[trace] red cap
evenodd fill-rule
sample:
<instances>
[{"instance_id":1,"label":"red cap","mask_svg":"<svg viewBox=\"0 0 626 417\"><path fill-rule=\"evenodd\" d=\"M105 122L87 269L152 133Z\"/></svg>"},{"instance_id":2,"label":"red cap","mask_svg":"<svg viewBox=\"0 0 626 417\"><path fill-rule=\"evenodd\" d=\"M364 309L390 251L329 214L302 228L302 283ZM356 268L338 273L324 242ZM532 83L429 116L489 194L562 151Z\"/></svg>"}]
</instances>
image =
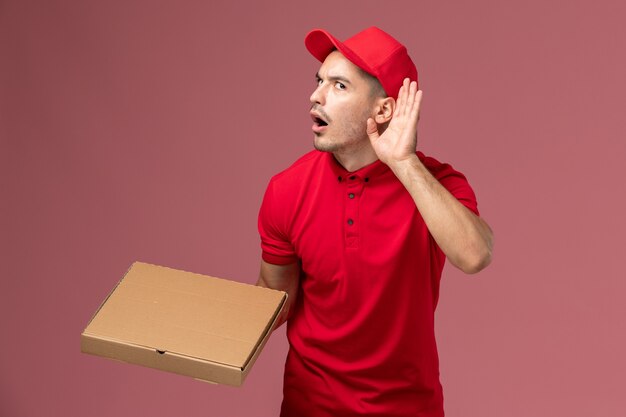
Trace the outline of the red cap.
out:
<instances>
[{"instance_id":1,"label":"red cap","mask_svg":"<svg viewBox=\"0 0 626 417\"><path fill-rule=\"evenodd\" d=\"M399 90L405 78L409 78L412 81L418 81L417 69L407 52L407 48L391 36L377 27L371 27L356 34L342 43L326 31L321 29L314 29L306 35L305 44L310 53L322 63L335 48L349 60L360 68L378 79L385 91L389 97L397 98Z\"/></svg>"}]
</instances>

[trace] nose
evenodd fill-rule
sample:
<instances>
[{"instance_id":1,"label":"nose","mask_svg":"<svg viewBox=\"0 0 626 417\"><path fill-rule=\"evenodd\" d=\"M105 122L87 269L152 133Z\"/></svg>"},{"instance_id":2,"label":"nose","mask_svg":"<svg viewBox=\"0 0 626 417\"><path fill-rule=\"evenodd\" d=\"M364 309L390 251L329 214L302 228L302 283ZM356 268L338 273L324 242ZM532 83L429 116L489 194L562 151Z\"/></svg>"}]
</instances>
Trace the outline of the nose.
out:
<instances>
[{"instance_id":1,"label":"nose","mask_svg":"<svg viewBox=\"0 0 626 417\"><path fill-rule=\"evenodd\" d=\"M324 103L324 83L320 83L313 92L310 97L310 101L312 105L317 104L323 105Z\"/></svg>"}]
</instances>

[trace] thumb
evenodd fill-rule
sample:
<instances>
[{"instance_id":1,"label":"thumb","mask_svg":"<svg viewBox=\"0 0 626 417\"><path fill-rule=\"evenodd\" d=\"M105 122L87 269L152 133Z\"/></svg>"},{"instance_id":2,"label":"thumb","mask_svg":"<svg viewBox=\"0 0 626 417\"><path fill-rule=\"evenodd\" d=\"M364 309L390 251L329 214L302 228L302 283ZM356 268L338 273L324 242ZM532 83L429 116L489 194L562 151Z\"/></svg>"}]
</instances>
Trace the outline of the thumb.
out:
<instances>
[{"instance_id":1,"label":"thumb","mask_svg":"<svg viewBox=\"0 0 626 417\"><path fill-rule=\"evenodd\" d=\"M368 118L367 120L367 124L366 131L369 138L371 142L375 142L379 137L379 133L378 130L377 125L373 119L372 118Z\"/></svg>"}]
</instances>

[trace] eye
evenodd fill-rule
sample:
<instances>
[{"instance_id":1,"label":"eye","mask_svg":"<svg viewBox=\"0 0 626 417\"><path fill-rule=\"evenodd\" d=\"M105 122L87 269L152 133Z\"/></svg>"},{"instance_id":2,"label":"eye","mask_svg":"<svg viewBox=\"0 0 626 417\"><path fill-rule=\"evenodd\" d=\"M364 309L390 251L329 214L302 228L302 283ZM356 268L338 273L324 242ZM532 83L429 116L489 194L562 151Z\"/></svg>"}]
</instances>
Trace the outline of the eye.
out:
<instances>
[{"instance_id":1,"label":"eye","mask_svg":"<svg viewBox=\"0 0 626 417\"><path fill-rule=\"evenodd\" d=\"M322 82L323 82L321 78L316 78L316 83L318 86L322 84Z\"/></svg>"},{"instance_id":2,"label":"eye","mask_svg":"<svg viewBox=\"0 0 626 417\"><path fill-rule=\"evenodd\" d=\"M343 90L345 90L346 87L345 84L344 84L340 82L336 82L335 85L338 89Z\"/></svg>"}]
</instances>

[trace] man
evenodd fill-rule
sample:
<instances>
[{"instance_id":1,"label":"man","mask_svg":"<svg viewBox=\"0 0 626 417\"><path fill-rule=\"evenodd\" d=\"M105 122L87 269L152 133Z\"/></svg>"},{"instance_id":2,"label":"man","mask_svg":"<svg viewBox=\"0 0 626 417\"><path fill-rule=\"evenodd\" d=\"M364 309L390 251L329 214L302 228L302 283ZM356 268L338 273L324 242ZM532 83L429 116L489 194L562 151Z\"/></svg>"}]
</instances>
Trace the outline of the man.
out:
<instances>
[{"instance_id":1,"label":"man","mask_svg":"<svg viewBox=\"0 0 626 417\"><path fill-rule=\"evenodd\" d=\"M466 273L475 273L490 264L493 233L479 216L475 196L463 174L417 151L417 125L422 94L417 85L417 71L404 46L382 30L372 26L342 43L324 30L314 30L304 39L307 48L322 64L316 75L317 86L310 98L315 150L307 153L286 170L271 178L259 213L259 230L262 242L262 261L258 285L286 291L289 295L281 322L288 320L287 331L290 347L285 367L282 417L371 416L444 416L434 329L434 313L438 298L440 278L445 258Z\"/></svg>"}]
</instances>

